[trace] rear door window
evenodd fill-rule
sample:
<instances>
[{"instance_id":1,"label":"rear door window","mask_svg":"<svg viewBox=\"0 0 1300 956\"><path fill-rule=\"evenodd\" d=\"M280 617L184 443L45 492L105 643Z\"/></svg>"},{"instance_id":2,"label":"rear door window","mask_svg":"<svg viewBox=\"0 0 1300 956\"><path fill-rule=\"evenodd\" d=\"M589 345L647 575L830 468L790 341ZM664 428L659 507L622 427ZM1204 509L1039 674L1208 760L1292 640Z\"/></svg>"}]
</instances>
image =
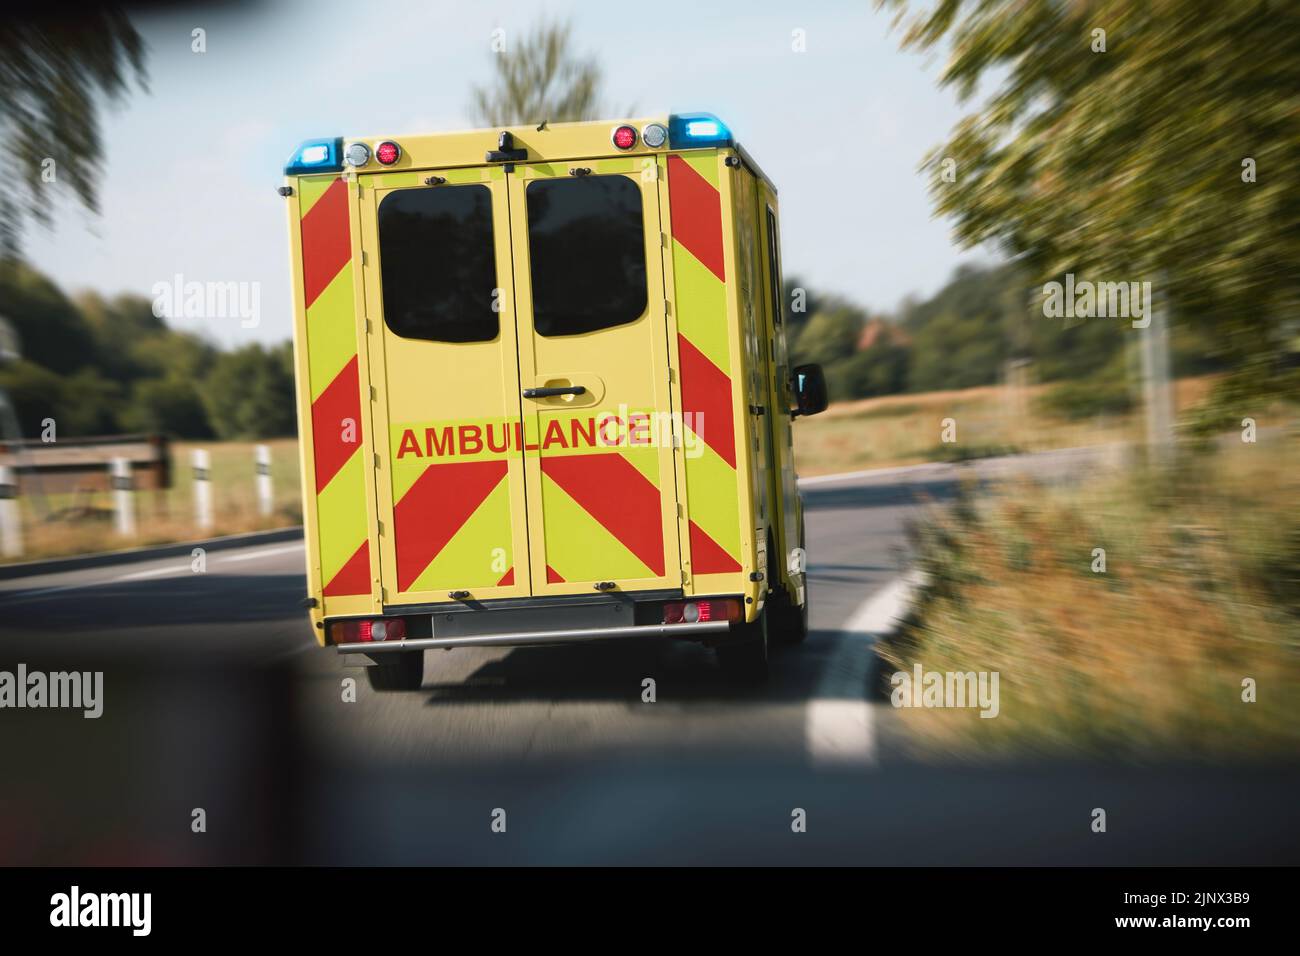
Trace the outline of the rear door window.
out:
<instances>
[{"instance_id":1,"label":"rear door window","mask_svg":"<svg viewBox=\"0 0 1300 956\"><path fill-rule=\"evenodd\" d=\"M641 191L635 181L620 175L537 180L527 184L526 199L534 329L543 336L575 335L634 322L645 313L648 301Z\"/></svg>"},{"instance_id":2,"label":"rear door window","mask_svg":"<svg viewBox=\"0 0 1300 956\"><path fill-rule=\"evenodd\" d=\"M404 337L444 342L478 342L495 340L499 330L497 284L490 190L482 184L396 190L383 199L378 210L384 321L394 334Z\"/></svg>"}]
</instances>

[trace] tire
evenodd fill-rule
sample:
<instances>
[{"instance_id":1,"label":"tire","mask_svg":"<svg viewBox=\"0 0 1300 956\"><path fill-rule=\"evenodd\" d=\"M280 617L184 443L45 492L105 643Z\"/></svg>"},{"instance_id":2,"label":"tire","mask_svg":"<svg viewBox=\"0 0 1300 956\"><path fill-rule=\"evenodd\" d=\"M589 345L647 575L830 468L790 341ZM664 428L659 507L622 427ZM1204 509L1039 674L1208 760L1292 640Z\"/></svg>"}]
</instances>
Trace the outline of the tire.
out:
<instances>
[{"instance_id":1,"label":"tire","mask_svg":"<svg viewBox=\"0 0 1300 956\"><path fill-rule=\"evenodd\" d=\"M716 648L720 666L727 679L738 684L750 685L762 683L768 676L768 615L766 607L754 622L736 626L734 634L739 639Z\"/></svg>"},{"instance_id":2,"label":"tire","mask_svg":"<svg viewBox=\"0 0 1300 956\"><path fill-rule=\"evenodd\" d=\"M423 678L424 651L407 651L374 655L381 662L366 668L371 689L377 691L408 691L421 689Z\"/></svg>"},{"instance_id":3,"label":"tire","mask_svg":"<svg viewBox=\"0 0 1300 956\"><path fill-rule=\"evenodd\" d=\"M774 588L769 597L768 602L771 612L771 627L774 644L791 645L803 643L808 635L809 605L810 597L805 574L804 596L806 601L802 607L794 603L790 594L780 585ZM768 577L773 582L781 581L774 557L769 560Z\"/></svg>"},{"instance_id":4,"label":"tire","mask_svg":"<svg viewBox=\"0 0 1300 956\"><path fill-rule=\"evenodd\" d=\"M810 598L809 591L805 582L805 602L802 607L792 603L784 591L774 592L772 609L773 613L772 625L776 633L777 643L793 645L803 643L808 635L809 610Z\"/></svg>"}]
</instances>

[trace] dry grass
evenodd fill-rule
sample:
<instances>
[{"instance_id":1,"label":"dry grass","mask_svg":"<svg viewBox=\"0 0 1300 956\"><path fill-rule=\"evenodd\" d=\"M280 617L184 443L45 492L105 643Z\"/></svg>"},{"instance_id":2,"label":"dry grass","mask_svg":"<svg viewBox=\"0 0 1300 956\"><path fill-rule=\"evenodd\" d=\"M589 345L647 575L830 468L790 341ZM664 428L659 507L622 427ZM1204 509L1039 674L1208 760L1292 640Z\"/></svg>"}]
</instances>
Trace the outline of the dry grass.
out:
<instances>
[{"instance_id":1,"label":"dry grass","mask_svg":"<svg viewBox=\"0 0 1300 956\"><path fill-rule=\"evenodd\" d=\"M961 500L955 508L929 517L918 534L922 564L932 581L914 622L881 650L889 665L909 671L917 661L928 671L998 671L1002 713L983 720L972 710L897 710L919 753L950 755L1069 753L1108 758L1174 754L1218 757L1300 753L1300 516L1300 449L1283 434L1273 442L1232 447L1211 457L1184 463L1172 475L1127 474L1053 490L1022 481L1008 484L988 498ZM1093 548L1106 549L1106 573L1092 572ZM1243 703L1243 679L1256 681L1258 702Z\"/></svg>"},{"instance_id":2,"label":"dry grass","mask_svg":"<svg viewBox=\"0 0 1300 956\"><path fill-rule=\"evenodd\" d=\"M1134 414L1102 416L1083 421L1069 421L1043 412L1039 400L1048 386L1038 385L1017 392L998 386L911 395L897 395L835 404L820 415L795 421L796 460L803 476L944 460L1133 440L1140 436L1141 420ZM1176 383L1176 407L1187 408L1204 399L1213 381L1208 378L1185 379ZM941 442L942 421L947 418L955 419L958 439L953 445Z\"/></svg>"},{"instance_id":3,"label":"dry grass","mask_svg":"<svg viewBox=\"0 0 1300 956\"><path fill-rule=\"evenodd\" d=\"M301 512L297 442L291 438L266 442L272 448L273 512L268 518L259 515L254 474L254 442L177 443L173 445L173 487L163 492L138 492L136 507L137 536L127 539L115 533L110 494L102 493L85 499L70 495L30 496L23 499L25 554L16 561L97 552L300 524ZM195 523L193 489L190 463L192 450L198 446L210 451L214 528L202 532ZM73 519L51 519L47 516L75 506L89 506L94 513Z\"/></svg>"}]
</instances>

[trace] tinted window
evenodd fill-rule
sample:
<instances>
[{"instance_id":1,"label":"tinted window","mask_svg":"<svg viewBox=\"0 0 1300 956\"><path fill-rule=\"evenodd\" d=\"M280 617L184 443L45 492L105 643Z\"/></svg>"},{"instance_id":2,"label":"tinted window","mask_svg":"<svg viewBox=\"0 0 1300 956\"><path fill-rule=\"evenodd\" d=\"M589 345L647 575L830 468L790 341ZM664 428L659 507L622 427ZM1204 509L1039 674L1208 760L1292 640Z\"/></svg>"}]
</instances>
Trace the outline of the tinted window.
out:
<instances>
[{"instance_id":1,"label":"tinted window","mask_svg":"<svg viewBox=\"0 0 1300 956\"><path fill-rule=\"evenodd\" d=\"M529 183L526 192L534 321L535 330L545 336L580 334L635 321L644 313L648 302L641 191L636 182L623 176L590 176L567 179L539 180Z\"/></svg>"},{"instance_id":2,"label":"tinted window","mask_svg":"<svg viewBox=\"0 0 1300 956\"><path fill-rule=\"evenodd\" d=\"M484 184L398 190L383 198L378 213L384 316L387 326L398 336L447 342L490 341L498 335L498 313L493 309L497 289L490 192Z\"/></svg>"},{"instance_id":3,"label":"tinted window","mask_svg":"<svg viewBox=\"0 0 1300 956\"><path fill-rule=\"evenodd\" d=\"M782 308L781 279L779 270L778 241L775 215L770 207L767 210L767 227L770 291L773 320L776 325L780 325L782 321Z\"/></svg>"}]
</instances>

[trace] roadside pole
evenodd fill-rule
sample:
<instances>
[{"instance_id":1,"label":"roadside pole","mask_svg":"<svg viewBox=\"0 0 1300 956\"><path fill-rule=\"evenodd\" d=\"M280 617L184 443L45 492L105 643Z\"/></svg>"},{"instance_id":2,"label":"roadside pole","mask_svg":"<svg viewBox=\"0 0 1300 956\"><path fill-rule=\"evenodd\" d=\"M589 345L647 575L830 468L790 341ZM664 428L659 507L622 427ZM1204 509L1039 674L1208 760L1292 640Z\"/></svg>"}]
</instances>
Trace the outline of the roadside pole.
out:
<instances>
[{"instance_id":1,"label":"roadside pole","mask_svg":"<svg viewBox=\"0 0 1300 956\"><path fill-rule=\"evenodd\" d=\"M195 449L192 454L195 513L195 525L202 530L210 530L213 524L212 496L210 474L210 455L206 449Z\"/></svg>"},{"instance_id":2,"label":"roadside pole","mask_svg":"<svg viewBox=\"0 0 1300 956\"><path fill-rule=\"evenodd\" d=\"M1170 380L1167 305L1163 274L1159 279L1161 286L1148 305L1150 322L1141 330L1141 368L1144 387L1144 401L1149 459L1152 464L1165 465L1172 460L1174 447L1173 438L1174 405Z\"/></svg>"},{"instance_id":3,"label":"roadside pole","mask_svg":"<svg viewBox=\"0 0 1300 956\"><path fill-rule=\"evenodd\" d=\"M134 508L133 485L130 460L123 457L113 458L110 467L110 482L113 492L116 529L117 533L124 537L133 537L136 532L136 526Z\"/></svg>"},{"instance_id":4,"label":"roadside pole","mask_svg":"<svg viewBox=\"0 0 1300 956\"><path fill-rule=\"evenodd\" d=\"M259 504L259 512L262 517L270 517L273 511L273 490L271 472L271 450L269 446L264 444L258 444L255 451L257 496Z\"/></svg>"},{"instance_id":5,"label":"roadside pole","mask_svg":"<svg viewBox=\"0 0 1300 956\"><path fill-rule=\"evenodd\" d=\"M11 466L0 466L0 554L9 558L22 556L23 550L21 518L18 496L17 475Z\"/></svg>"}]
</instances>

